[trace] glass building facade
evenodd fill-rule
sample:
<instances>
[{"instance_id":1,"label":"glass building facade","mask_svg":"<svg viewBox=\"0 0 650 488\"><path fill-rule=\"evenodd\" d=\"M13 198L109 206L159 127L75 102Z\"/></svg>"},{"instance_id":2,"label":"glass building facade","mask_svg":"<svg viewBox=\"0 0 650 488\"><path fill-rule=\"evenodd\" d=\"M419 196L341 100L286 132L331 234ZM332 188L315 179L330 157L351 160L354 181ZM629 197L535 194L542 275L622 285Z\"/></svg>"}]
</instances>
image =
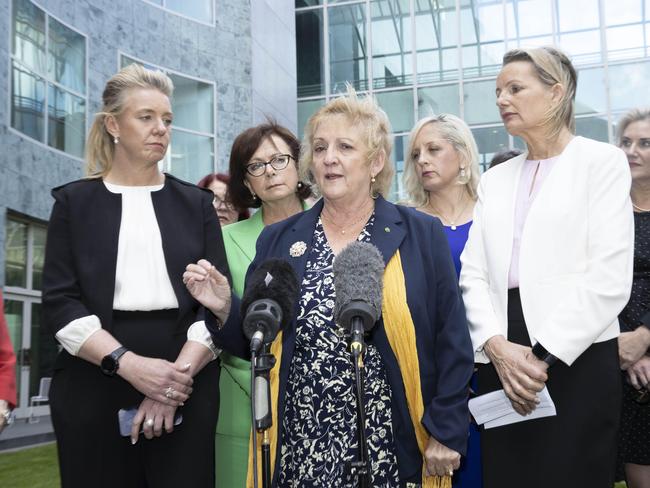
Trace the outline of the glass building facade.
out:
<instances>
[{"instance_id":1,"label":"glass building facade","mask_svg":"<svg viewBox=\"0 0 650 488\"><path fill-rule=\"evenodd\" d=\"M325 102L345 90L348 81L360 92L373 93L390 118L395 136L394 159L397 171L393 192L394 199L404 197L401 185L401 175L409 130L418 119L432 114L451 113L462 117L471 127L479 148L481 167L486 167L494 153L509 147L523 147L523 142L509 136L502 125L496 105L495 82L504 52L517 47L555 45L569 54L578 71L578 87L576 99L577 134L614 143L616 123L623 113L633 107L650 105L650 0L296 0L297 69L298 89L298 125L301 132L310 115Z\"/></svg>"}]
</instances>

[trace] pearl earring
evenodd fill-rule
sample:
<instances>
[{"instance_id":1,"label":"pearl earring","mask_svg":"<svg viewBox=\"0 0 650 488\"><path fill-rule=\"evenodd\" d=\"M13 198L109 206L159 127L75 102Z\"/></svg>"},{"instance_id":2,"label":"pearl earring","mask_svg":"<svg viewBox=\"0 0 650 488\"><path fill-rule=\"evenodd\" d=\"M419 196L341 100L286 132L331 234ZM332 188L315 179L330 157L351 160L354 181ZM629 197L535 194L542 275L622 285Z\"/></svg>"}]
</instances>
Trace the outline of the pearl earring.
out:
<instances>
[{"instance_id":1,"label":"pearl earring","mask_svg":"<svg viewBox=\"0 0 650 488\"><path fill-rule=\"evenodd\" d=\"M119 142L119 138L118 136L114 136L113 141L115 145L116 143L116 146Z\"/></svg>"},{"instance_id":2,"label":"pearl earring","mask_svg":"<svg viewBox=\"0 0 650 488\"><path fill-rule=\"evenodd\" d=\"M461 167L460 172L460 176L461 178L465 178L466 174L465 168L463 167Z\"/></svg>"},{"instance_id":3,"label":"pearl earring","mask_svg":"<svg viewBox=\"0 0 650 488\"><path fill-rule=\"evenodd\" d=\"M371 178L371 182L373 185L376 181L376 179L373 175Z\"/></svg>"}]
</instances>

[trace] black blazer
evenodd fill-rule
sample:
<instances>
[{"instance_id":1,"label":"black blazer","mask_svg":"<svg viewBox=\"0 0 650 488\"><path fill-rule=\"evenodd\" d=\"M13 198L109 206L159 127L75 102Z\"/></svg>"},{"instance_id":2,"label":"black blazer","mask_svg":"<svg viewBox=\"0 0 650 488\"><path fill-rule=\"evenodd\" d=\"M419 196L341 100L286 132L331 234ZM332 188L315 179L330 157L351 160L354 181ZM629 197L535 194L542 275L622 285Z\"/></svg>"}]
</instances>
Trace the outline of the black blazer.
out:
<instances>
[{"instance_id":1,"label":"black blazer","mask_svg":"<svg viewBox=\"0 0 650 488\"><path fill-rule=\"evenodd\" d=\"M51 190L55 201L48 228L43 278L43 311L44 323L54 334L73 320L93 314L98 316L104 329L111 331L116 267L121 216L122 195L109 192L100 178L79 180ZM178 332L182 332L203 316L203 309L191 296L182 282L182 275L187 264L206 258L229 277L227 263L218 219L212 204L212 193L166 174L165 184L161 190L152 193L153 206L160 230L167 271L179 305Z\"/></svg>"}]
</instances>

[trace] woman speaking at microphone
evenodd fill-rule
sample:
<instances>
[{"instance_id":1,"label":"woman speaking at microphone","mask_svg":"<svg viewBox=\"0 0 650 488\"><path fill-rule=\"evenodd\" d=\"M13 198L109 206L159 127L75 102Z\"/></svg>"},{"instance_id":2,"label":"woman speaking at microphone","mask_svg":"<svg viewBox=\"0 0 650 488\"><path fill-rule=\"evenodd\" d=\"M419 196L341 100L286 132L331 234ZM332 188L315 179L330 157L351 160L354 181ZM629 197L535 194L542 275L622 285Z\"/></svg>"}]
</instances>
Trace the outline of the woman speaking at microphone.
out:
<instances>
[{"instance_id":1,"label":"woman speaking at microphone","mask_svg":"<svg viewBox=\"0 0 650 488\"><path fill-rule=\"evenodd\" d=\"M394 172L390 158L392 143L388 118L371 97L359 99L352 90L323 107L308 121L300 164L301 175L317 185L323 197L312 209L265 228L257 242L257 253L248 275L271 257L287 259L298 277L301 289L293 316L284 321L283 331L270 347L278 362L271 374L272 409L277 419L271 430L273 487L348 487L357 485L345 463L357 459L358 447L353 373L348 341L332 315L336 297L332 267L335 257L349 244L359 240L371 243L381 251L384 276L382 314L366 341L364 397L371 483L373 487L450 486L450 477L466 448L468 423L467 386L474 365L464 311L446 238L438 220L409 208L393 205L384 199ZM188 266L183 278L193 296L213 312L206 322L217 344L247 359L249 345L243 338L237 299L225 299L229 283L204 259Z\"/></svg>"}]
</instances>

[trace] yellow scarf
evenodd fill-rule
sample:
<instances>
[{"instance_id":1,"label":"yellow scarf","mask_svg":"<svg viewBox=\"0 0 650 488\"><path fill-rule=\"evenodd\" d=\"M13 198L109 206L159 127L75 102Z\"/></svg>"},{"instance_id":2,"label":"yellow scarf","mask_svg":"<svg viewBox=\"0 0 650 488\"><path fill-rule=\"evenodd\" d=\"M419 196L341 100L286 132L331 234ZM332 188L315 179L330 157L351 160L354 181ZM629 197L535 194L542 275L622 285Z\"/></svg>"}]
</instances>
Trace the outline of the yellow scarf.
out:
<instances>
[{"instance_id":1,"label":"yellow scarf","mask_svg":"<svg viewBox=\"0 0 650 488\"><path fill-rule=\"evenodd\" d=\"M391 347L399 364L407 400L407 404L415 432L419 448L423 458L429 436L421 422L424 411L424 405L420 383L420 375L415 336L415 329L407 303L405 280L399 250L388 263L384 273L383 297L382 310L385 330ZM277 418L277 411L279 388L279 373L282 350L282 338L280 333L271 346L271 353L278 359L270 374L272 413L273 424L269 431L271 454L271 470L275 466L278 425ZM423 465L422 480L422 488L452 488L451 477L426 476L426 465ZM253 488L252 437L249 448L247 488ZM261 446L262 436L257 433L258 459L261 459ZM258 462L258 480L261 480L261 462Z\"/></svg>"}]
</instances>

